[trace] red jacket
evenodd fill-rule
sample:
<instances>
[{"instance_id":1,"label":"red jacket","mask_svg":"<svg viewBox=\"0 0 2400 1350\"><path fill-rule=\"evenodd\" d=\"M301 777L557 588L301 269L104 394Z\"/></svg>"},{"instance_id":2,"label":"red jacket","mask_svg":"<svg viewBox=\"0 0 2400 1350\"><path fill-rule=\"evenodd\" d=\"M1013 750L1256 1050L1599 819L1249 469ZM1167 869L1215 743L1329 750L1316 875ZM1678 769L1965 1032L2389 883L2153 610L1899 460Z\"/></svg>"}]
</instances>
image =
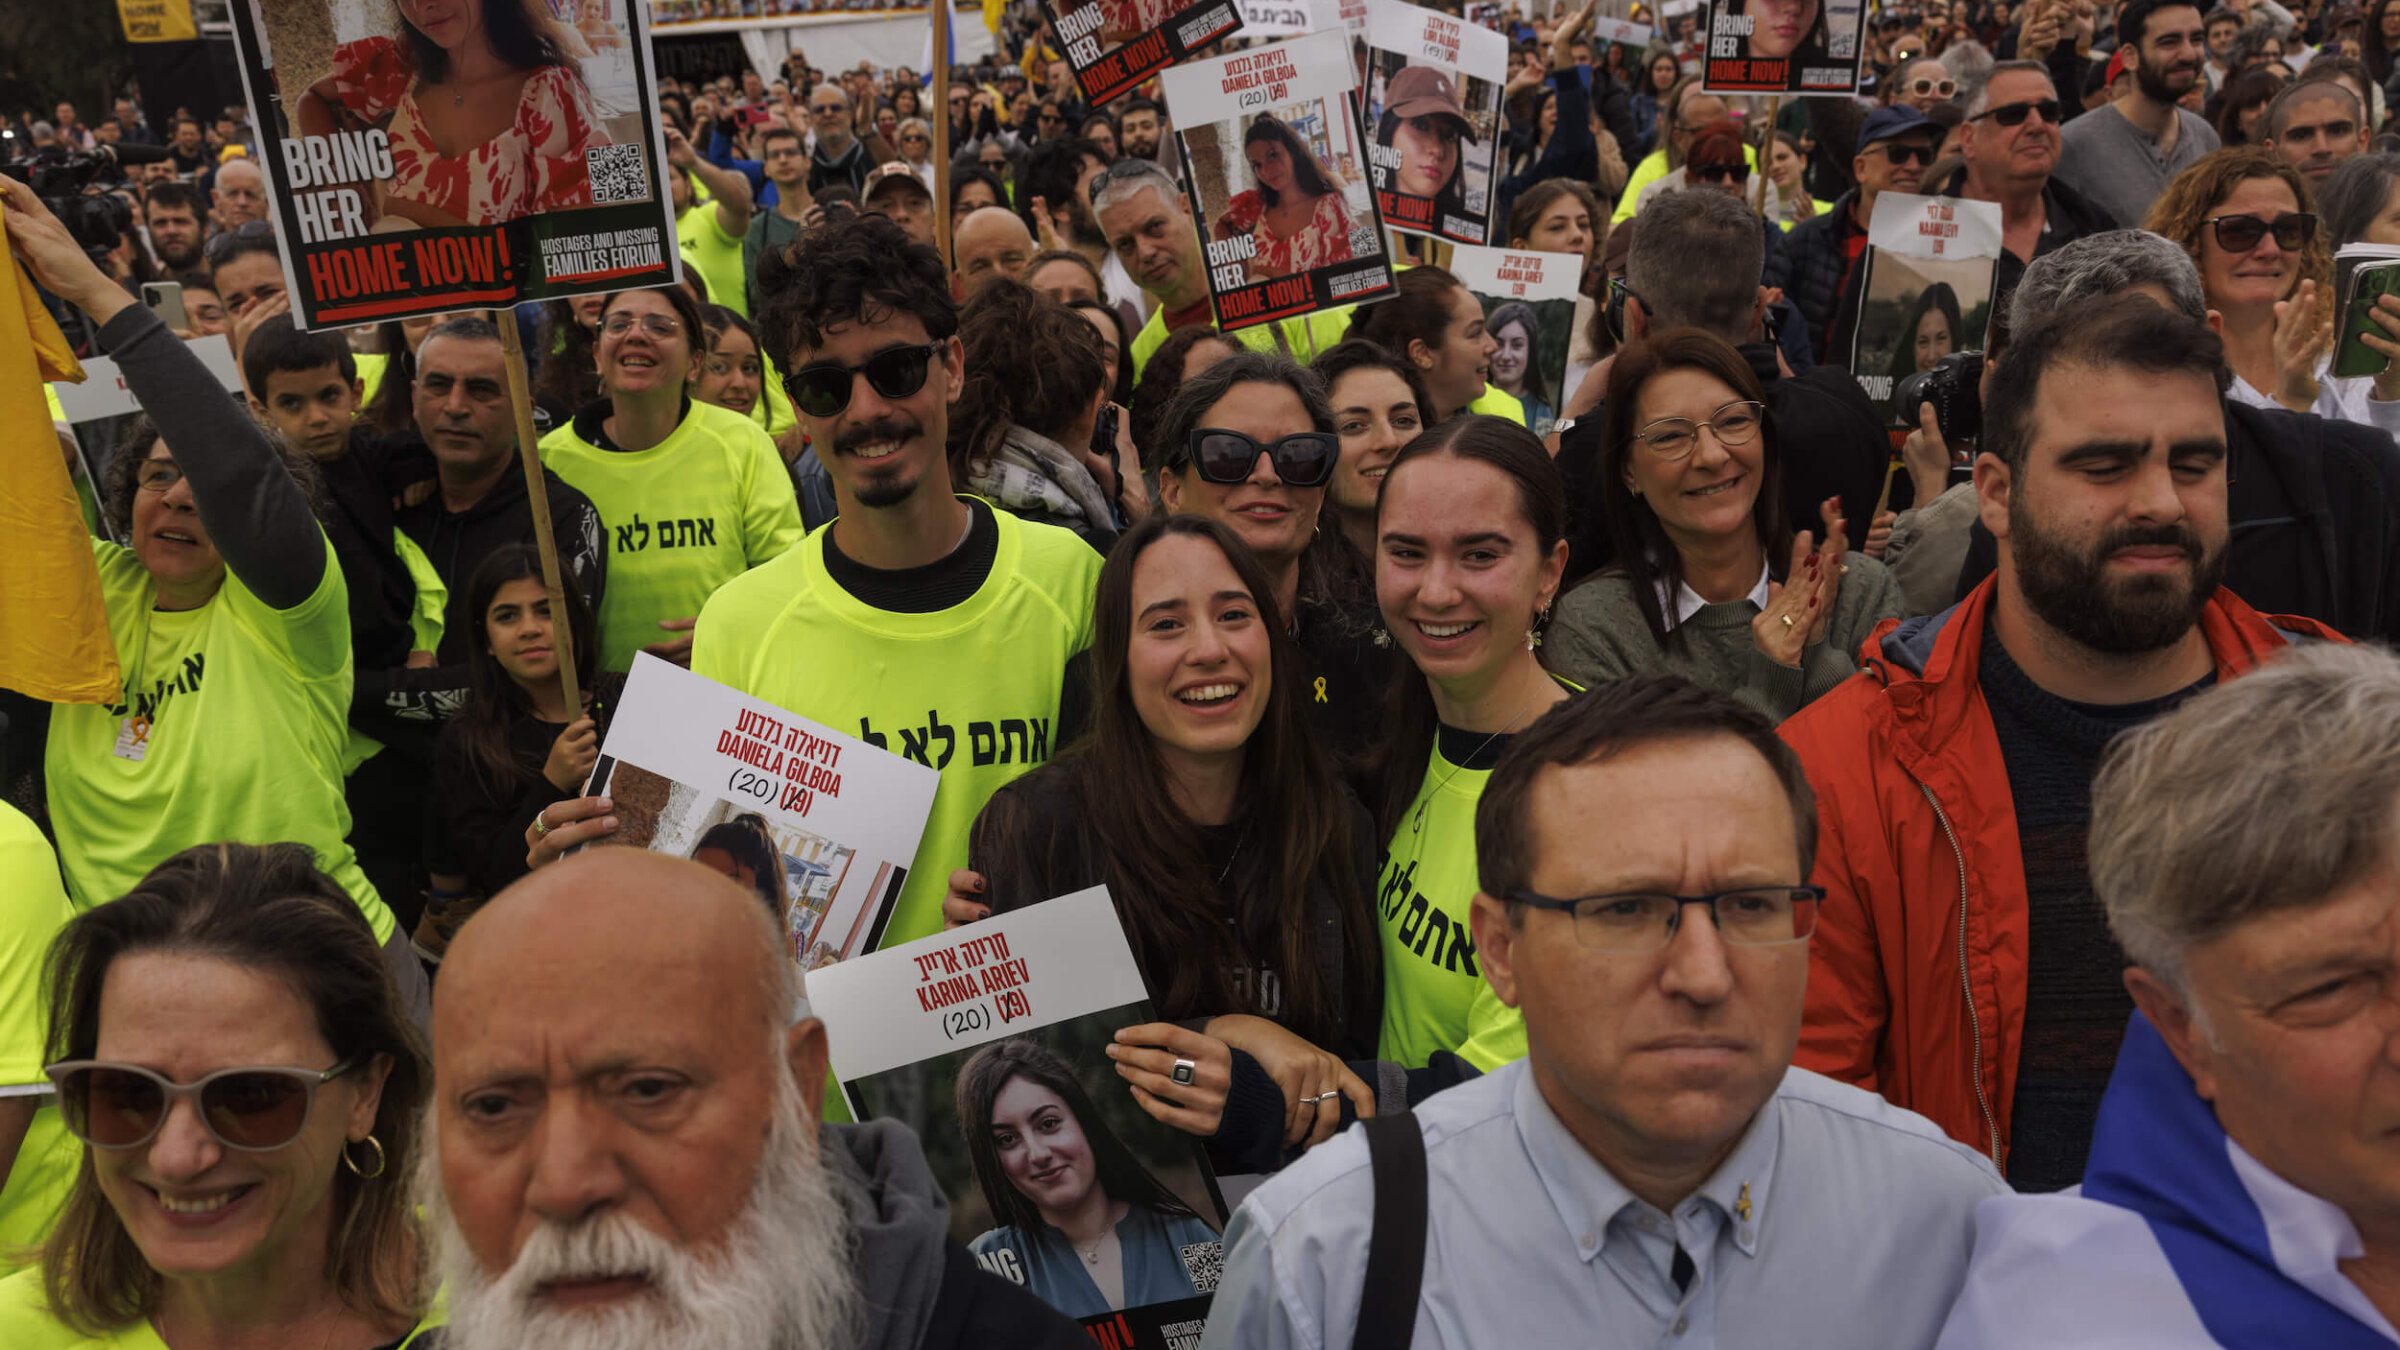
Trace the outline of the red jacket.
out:
<instances>
[{"instance_id":1,"label":"red jacket","mask_svg":"<svg viewBox=\"0 0 2400 1350\"><path fill-rule=\"evenodd\" d=\"M1797 750L1816 793L1820 830L1813 880L1828 890L1815 935L1797 1064L1882 1094L2005 1164L2027 993L2027 914L2022 859L2005 763L1976 674L1995 582L1988 579L1944 614L1881 625L1861 648L1861 673L1782 724L1781 735ZM2244 673L2293 640L2343 638L2308 619L2263 616L2223 588L2207 604L2200 623L2221 680Z\"/></svg>"}]
</instances>

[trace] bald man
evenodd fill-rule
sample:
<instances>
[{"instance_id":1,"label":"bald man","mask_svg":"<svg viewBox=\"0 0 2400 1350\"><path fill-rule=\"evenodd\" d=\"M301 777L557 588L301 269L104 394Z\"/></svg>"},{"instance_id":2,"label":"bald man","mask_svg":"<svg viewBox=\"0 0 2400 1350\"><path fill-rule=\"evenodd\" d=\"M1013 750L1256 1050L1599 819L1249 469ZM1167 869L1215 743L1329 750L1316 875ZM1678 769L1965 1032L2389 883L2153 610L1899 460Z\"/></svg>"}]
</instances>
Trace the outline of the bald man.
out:
<instances>
[{"instance_id":1,"label":"bald man","mask_svg":"<svg viewBox=\"0 0 2400 1350\"><path fill-rule=\"evenodd\" d=\"M435 1087L423 1180L437 1264L452 1299L444 1350L578 1350L597 1345L687 1346L729 1350L964 1350L968 1347L1091 1350L1079 1328L1014 1285L981 1269L947 1234L947 1205L911 1132L891 1121L821 1127L814 1117L828 1071L822 1023L793 1017L800 982L766 910L752 894L702 865L643 851L601 847L537 871L491 900L448 948L435 1015Z\"/></svg>"},{"instance_id":2,"label":"bald man","mask_svg":"<svg viewBox=\"0 0 2400 1350\"><path fill-rule=\"evenodd\" d=\"M954 227L955 268L962 300L971 296L985 284L999 276L1021 281L1027 264L1035 252L1034 241L1024 221L1012 211L996 206L976 209L960 219Z\"/></svg>"}]
</instances>

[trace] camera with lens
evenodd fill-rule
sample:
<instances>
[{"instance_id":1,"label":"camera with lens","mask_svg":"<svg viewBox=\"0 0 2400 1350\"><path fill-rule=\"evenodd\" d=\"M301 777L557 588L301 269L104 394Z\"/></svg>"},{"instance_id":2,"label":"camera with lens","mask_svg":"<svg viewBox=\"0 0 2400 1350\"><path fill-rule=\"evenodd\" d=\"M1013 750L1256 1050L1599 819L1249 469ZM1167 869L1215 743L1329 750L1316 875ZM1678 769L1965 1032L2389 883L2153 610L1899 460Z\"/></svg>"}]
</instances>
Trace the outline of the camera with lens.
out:
<instances>
[{"instance_id":1,"label":"camera with lens","mask_svg":"<svg viewBox=\"0 0 2400 1350\"><path fill-rule=\"evenodd\" d=\"M1911 374L1900 381L1895 392L1895 406L1901 419L1911 428L1921 425L1920 410L1926 403L1934 407L1938 429L1944 441L1954 448L1979 442L1982 428L1980 385L1984 364L1984 353L1972 350L1945 355L1930 369Z\"/></svg>"},{"instance_id":2,"label":"camera with lens","mask_svg":"<svg viewBox=\"0 0 2400 1350\"><path fill-rule=\"evenodd\" d=\"M113 172L118 162L113 153L80 152L52 146L0 163L0 172L28 184L95 262L120 245L122 236L134 228L130 205L113 193L90 190L103 173Z\"/></svg>"}]
</instances>

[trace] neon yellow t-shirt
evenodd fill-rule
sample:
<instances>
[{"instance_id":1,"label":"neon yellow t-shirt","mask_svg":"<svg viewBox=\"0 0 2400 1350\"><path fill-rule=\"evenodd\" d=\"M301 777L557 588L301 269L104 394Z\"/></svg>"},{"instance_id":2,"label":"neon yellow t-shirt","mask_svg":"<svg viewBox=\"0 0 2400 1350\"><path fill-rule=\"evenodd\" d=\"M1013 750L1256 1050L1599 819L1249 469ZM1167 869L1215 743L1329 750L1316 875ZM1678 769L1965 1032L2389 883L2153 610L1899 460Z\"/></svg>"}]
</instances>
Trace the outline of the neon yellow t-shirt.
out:
<instances>
[{"instance_id":1,"label":"neon yellow t-shirt","mask_svg":"<svg viewBox=\"0 0 2400 1350\"><path fill-rule=\"evenodd\" d=\"M1487 383L1486 392L1468 405L1466 411L1472 414L1502 416L1521 425L1528 425L1523 401L1495 384Z\"/></svg>"},{"instance_id":2,"label":"neon yellow t-shirt","mask_svg":"<svg viewBox=\"0 0 2400 1350\"><path fill-rule=\"evenodd\" d=\"M1072 532L992 511L1000 535L994 565L983 585L959 605L929 613L897 613L871 607L844 590L825 570L827 530L819 529L786 555L723 586L700 614L692 670L803 716L941 770L932 813L883 940L886 946L938 932L948 874L967 865L969 829L993 791L1047 760L1058 747L1057 719L1064 665L1091 642L1093 598L1102 559Z\"/></svg>"},{"instance_id":3,"label":"neon yellow t-shirt","mask_svg":"<svg viewBox=\"0 0 2400 1350\"><path fill-rule=\"evenodd\" d=\"M148 1320L137 1320L127 1326L90 1337L67 1327L48 1309L38 1269L29 1269L0 1280L0 1346L12 1350L169 1350ZM416 1350L444 1320L440 1298L416 1328L401 1341L400 1350Z\"/></svg>"},{"instance_id":4,"label":"neon yellow t-shirt","mask_svg":"<svg viewBox=\"0 0 2400 1350\"><path fill-rule=\"evenodd\" d=\"M388 369L389 355L384 353L354 353L353 357L361 389L358 401L359 416L363 417L365 408L371 403Z\"/></svg>"},{"instance_id":5,"label":"neon yellow t-shirt","mask_svg":"<svg viewBox=\"0 0 2400 1350\"><path fill-rule=\"evenodd\" d=\"M662 443L640 452L605 451L579 437L571 420L540 441L542 458L561 478L590 498L610 536L609 579L598 618L601 669L626 672L639 648L674 638L657 623L695 616L720 585L786 552L804 533L789 473L764 430L753 421L726 409L692 400L681 423Z\"/></svg>"},{"instance_id":6,"label":"neon yellow t-shirt","mask_svg":"<svg viewBox=\"0 0 2400 1350\"><path fill-rule=\"evenodd\" d=\"M1499 1001L1482 974L1468 920L1478 885L1473 817L1490 770L1462 768L1445 759L1437 745L1430 754L1420 790L1395 829L1376 891L1384 975L1384 1005L1378 1057L1411 1068L1424 1066L1435 1051L1451 1051L1486 1072L1526 1054L1525 1032L1519 1013Z\"/></svg>"},{"instance_id":7,"label":"neon yellow t-shirt","mask_svg":"<svg viewBox=\"0 0 2400 1350\"><path fill-rule=\"evenodd\" d=\"M1304 366L1344 339L1356 306L1352 305L1244 328L1227 335L1252 351L1286 355ZM1150 356L1165 342L1169 332L1164 323L1164 308L1155 308L1131 345L1136 377L1140 378Z\"/></svg>"},{"instance_id":8,"label":"neon yellow t-shirt","mask_svg":"<svg viewBox=\"0 0 2400 1350\"><path fill-rule=\"evenodd\" d=\"M0 1097L40 1096L51 1090L42 1070L45 1060L45 1015L41 984L44 958L50 942L76 913L66 896L52 849L29 818L0 801ZM9 1254L46 1239L80 1164L80 1144L64 1129L54 1097L48 1097L35 1113L0 1190L0 1272L16 1268ZM0 1336L0 1344L16 1344Z\"/></svg>"},{"instance_id":9,"label":"neon yellow t-shirt","mask_svg":"<svg viewBox=\"0 0 2400 1350\"><path fill-rule=\"evenodd\" d=\"M711 303L722 305L748 319L745 277L742 253L743 236L726 234L715 203L696 200L677 221L677 236L684 261L700 273L707 287Z\"/></svg>"},{"instance_id":10,"label":"neon yellow t-shirt","mask_svg":"<svg viewBox=\"0 0 2400 1350\"><path fill-rule=\"evenodd\" d=\"M346 587L329 542L323 552L324 575L307 600L280 612L256 598L230 570L212 599L191 611L156 611L156 587L130 548L94 539L93 552L131 704L54 706L44 762L53 820L71 896L84 908L120 897L156 864L189 846L218 841L303 843L316 851L319 866L356 900L380 943L390 938L395 922L344 842L351 824L342 781L353 675Z\"/></svg>"}]
</instances>

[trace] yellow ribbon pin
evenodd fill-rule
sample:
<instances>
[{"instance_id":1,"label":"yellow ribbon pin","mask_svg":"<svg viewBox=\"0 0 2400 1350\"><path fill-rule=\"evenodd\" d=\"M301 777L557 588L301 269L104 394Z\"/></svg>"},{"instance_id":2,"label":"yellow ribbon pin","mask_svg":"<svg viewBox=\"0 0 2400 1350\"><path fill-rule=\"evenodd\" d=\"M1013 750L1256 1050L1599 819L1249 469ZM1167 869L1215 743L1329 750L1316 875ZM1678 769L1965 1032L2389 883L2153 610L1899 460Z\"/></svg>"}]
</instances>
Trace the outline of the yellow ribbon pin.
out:
<instances>
[{"instance_id":1,"label":"yellow ribbon pin","mask_svg":"<svg viewBox=\"0 0 2400 1350\"><path fill-rule=\"evenodd\" d=\"M1317 677L1314 681L1314 693L1316 702L1323 703L1329 702L1326 687L1326 677Z\"/></svg>"}]
</instances>

